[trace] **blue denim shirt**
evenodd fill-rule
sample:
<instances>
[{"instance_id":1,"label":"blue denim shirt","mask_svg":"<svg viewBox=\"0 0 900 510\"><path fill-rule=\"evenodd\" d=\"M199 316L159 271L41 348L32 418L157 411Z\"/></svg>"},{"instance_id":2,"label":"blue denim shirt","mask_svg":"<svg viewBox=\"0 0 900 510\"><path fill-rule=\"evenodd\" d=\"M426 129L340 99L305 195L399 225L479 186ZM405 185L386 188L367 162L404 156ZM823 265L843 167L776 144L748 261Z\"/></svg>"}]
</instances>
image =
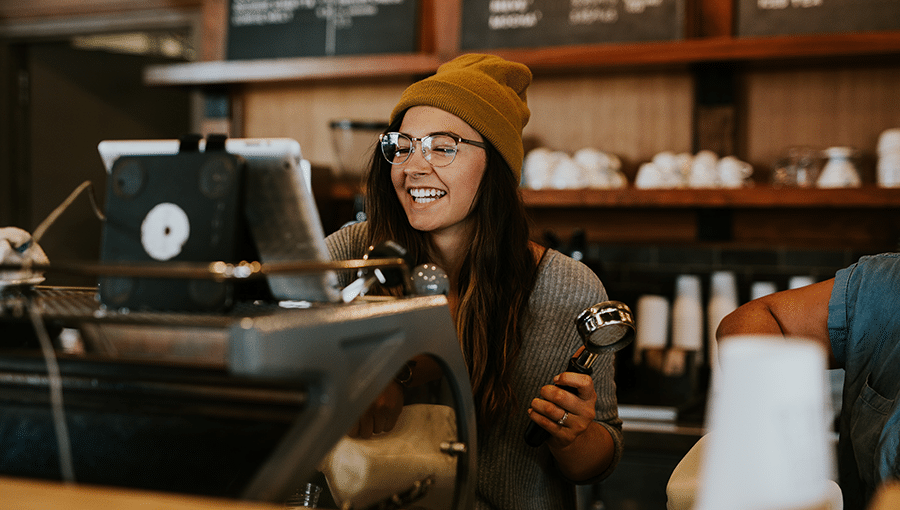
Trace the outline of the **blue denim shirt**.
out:
<instances>
[{"instance_id":1,"label":"blue denim shirt","mask_svg":"<svg viewBox=\"0 0 900 510\"><path fill-rule=\"evenodd\" d=\"M828 325L833 355L846 373L842 401L843 411L840 416L838 455L840 483L844 496L845 510L864 509L875 490L884 480L900 478L900 444L900 410L897 405L900 388L900 252L863 257L856 263L837 272L829 305Z\"/></svg>"}]
</instances>

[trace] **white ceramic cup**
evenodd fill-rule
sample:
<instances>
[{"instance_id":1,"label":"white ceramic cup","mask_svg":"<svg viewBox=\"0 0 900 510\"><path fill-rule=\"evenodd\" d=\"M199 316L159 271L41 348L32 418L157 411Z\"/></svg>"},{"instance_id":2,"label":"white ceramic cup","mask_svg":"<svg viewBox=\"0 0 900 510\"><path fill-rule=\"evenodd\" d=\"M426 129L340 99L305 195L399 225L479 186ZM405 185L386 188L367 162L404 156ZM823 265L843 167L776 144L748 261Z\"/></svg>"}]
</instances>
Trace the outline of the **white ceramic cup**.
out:
<instances>
[{"instance_id":1,"label":"white ceramic cup","mask_svg":"<svg viewBox=\"0 0 900 510\"><path fill-rule=\"evenodd\" d=\"M855 150L849 147L831 147L824 152L828 159L819 176L817 182L817 186L821 188L840 188L861 187L861 178L853 160L856 154Z\"/></svg>"},{"instance_id":2,"label":"white ceramic cup","mask_svg":"<svg viewBox=\"0 0 900 510\"><path fill-rule=\"evenodd\" d=\"M639 189L651 189L660 188L662 184L662 176L657 165L651 162L647 162L642 164L639 168L635 178L635 187Z\"/></svg>"},{"instance_id":3,"label":"white ceramic cup","mask_svg":"<svg viewBox=\"0 0 900 510\"><path fill-rule=\"evenodd\" d=\"M554 157L554 165L550 168L551 175L549 183L549 187L555 189L575 189L584 187L583 182L583 168L570 157L566 153L558 152Z\"/></svg>"},{"instance_id":4,"label":"white ceramic cup","mask_svg":"<svg viewBox=\"0 0 900 510\"><path fill-rule=\"evenodd\" d=\"M553 175L553 169L561 158L566 157L565 152L553 151L545 147L539 147L530 151L526 156L523 163L523 176L522 180L524 186L533 189L542 189L550 187L550 182Z\"/></svg>"},{"instance_id":5,"label":"white ceramic cup","mask_svg":"<svg viewBox=\"0 0 900 510\"><path fill-rule=\"evenodd\" d=\"M883 154L893 152L900 152L900 128L893 128L883 131L879 137L877 148L879 154Z\"/></svg>"},{"instance_id":6,"label":"white ceramic cup","mask_svg":"<svg viewBox=\"0 0 900 510\"><path fill-rule=\"evenodd\" d=\"M716 166L718 175L718 182L721 187L726 188L738 188L743 187L753 172L753 166L733 156L727 156L720 159Z\"/></svg>"},{"instance_id":7,"label":"white ceramic cup","mask_svg":"<svg viewBox=\"0 0 900 510\"><path fill-rule=\"evenodd\" d=\"M778 336L735 336L723 340L719 347L720 370L715 392L710 399L706 424L708 432L701 472L696 510L766 510L828 508L833 495L831 484L835 466L829 438L831 416L825 352L821 345L811 340L785 338Z\"/></svg>"},{"instance_id":8,"label":"white ceramic cup","mask_svg":"<svg viewBox=\"0 0 900 510\"><path fill-rule=\"evenodd\" d=\"M690 166L690 172L688 178L688 186L692 188L712 188L718 186L718 170L717 172L718 157L714 152L706 150L700 150L694 157Z\"/></svg>"}]
</instances>

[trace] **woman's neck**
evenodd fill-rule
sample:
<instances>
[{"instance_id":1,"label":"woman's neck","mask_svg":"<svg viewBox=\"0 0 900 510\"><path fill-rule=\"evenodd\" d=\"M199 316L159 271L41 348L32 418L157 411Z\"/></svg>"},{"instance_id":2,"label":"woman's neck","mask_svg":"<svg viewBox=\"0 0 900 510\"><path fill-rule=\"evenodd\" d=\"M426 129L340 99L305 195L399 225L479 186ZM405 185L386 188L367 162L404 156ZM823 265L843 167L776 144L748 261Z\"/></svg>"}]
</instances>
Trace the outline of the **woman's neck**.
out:
<instances>
[{"instance_id":1,"label":"woman's neck","mask_svg":"<svg viewBox=\"0 0 900 510\"><path fill-rule=\"evenodd\" d=\"M463 229L457 229L451 232L432 232L430 236L430 243L435 253L432 253L434 263L440 267L447 273L449 286L448 301L452 317L456 322L459 299L457 291L460 272L464 261L471 247L471 236Z\"/></svg>"},{"instance_id":2,"label":"woman's neck","mask_svg":"<svg viewBox=\"0 0 900 510\"><path fill-rule=\"evenodd\" d=\"M454 288L463 263L471 247L472 241L471 230L464 225L458 224L452 228L430 232L430 243L435 253L432 253L435 263L447 272L452 288Z\"/></svg>"}]
</instances>

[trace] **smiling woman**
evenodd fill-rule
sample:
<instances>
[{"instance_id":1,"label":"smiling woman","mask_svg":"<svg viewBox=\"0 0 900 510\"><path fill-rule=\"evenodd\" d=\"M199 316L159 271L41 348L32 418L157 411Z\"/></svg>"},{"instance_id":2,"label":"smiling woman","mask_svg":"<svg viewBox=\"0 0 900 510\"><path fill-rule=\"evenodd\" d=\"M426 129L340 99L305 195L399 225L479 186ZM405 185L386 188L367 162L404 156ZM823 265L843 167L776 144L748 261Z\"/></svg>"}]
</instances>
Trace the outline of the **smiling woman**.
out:
<instances>
[{"instance_id":1,"label":"smiling woman","mask_svg":"<svg viewBox=\"0 0 900 510\"><path fill-rule=\"evenodd\" d=\"M476 508L556 509L575 508L574 482L591 483L609 476L622 454L622 434L616 406L612 355L604 355L597 361L593 375L559 372L560 365L582 345L573 320L580 311L608 298L596 274L579 262L530 242L528 223L518 189L523 158L522 129L531 115L525 98L532 74L526 66L489 55L464 55L441 66L434 75L410 86L402 95L374 153L366 179L368 221L343 228L325 240L334 259L361 258L367 247L391 240L406 248L412 264L435 264L445 269L449 283L448 303L470 376L478 422ZM406 389L441 378L438 365L418 357L399 382L392 382L364 415L351 433L364 439L393 429L402 411ZM524 432L531 422L549 431L550 439L537 449L525 445ZM551 385L551 381L576 389L573 394Z\"/></svg>"}]
</instances>

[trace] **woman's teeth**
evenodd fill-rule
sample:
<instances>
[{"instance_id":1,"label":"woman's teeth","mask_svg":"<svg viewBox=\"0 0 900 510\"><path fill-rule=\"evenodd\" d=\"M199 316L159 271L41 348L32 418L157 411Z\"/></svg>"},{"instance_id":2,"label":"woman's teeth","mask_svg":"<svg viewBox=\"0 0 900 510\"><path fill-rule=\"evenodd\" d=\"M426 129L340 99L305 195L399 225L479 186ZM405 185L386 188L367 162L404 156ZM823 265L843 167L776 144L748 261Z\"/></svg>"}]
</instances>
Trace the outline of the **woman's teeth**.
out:
<instances>
[{"instance_id":1,"label":"woman's teeth","mask_svg":"<svg viewBox=\"0 0 900 510\"><path fill-rule=\"evenodd\" d=\"M445 191L429 188L431 189L414 188L409 190L410 195L411 195L416 203L430 203L446 195Z\"/></svg>"}]
</instances>

